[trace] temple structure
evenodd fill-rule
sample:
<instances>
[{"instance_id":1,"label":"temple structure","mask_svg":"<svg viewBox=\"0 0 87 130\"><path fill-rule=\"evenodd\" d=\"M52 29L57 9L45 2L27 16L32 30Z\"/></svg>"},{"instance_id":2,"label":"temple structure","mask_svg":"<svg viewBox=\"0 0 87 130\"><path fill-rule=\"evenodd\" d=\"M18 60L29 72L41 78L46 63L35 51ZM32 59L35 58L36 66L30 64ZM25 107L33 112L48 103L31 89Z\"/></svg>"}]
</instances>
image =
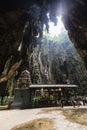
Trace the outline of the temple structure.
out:
<instances>
[{"instance_id":1,"label":"temple structure","mask_svg":"<svg viewBox=\"0 0 87 130\"><path fill-rule=\"evenodd\" d=\"M77 85L65 84L60 84L50 85L44 84L46 85L42 84L44 85L35 85L33 84L28 87L15 88L14 101L12 105L12 108L23 108L21 109L27 108L38 107L55 106L57 105L57 101L61 100L62 97L67 100L70 98L69 95L69 93L73 93L74 90L78 88L78 86Z\"/></svg>"}]
</instances>

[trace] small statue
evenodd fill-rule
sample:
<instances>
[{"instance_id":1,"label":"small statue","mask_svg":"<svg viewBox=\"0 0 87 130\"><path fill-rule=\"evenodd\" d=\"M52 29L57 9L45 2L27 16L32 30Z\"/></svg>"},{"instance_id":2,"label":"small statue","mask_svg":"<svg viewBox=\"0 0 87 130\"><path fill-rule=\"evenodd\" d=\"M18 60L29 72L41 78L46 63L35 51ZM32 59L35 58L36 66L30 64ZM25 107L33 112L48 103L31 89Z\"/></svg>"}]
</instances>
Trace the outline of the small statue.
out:
<instances>
[{"instance_id":1,"label":"small statue","mask_svg":"<svg viewBox=\"0 0 87 130\"><path fill-rule=\"evenodd\" d=\"M22 72L18 80L17 79L17 84L18 88L27 88L31 85L31 81L30 72L27 70L26 70L22 71Z\"/></svg>"}]
</instances>

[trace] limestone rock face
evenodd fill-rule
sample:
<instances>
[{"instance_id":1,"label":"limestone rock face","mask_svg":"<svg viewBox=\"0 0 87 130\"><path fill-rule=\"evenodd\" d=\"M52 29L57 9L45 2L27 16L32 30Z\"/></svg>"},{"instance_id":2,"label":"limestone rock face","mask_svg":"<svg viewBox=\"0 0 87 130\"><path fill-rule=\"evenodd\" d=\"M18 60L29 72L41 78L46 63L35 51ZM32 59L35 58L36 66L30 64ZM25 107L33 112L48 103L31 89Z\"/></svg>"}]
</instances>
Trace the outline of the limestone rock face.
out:
<instances>
[{"instance_id":1,"label":"limestone rock face","mask_svg":"<svg viewBox=\"0 0 87 130\"><path fill-rule=\"evenodd\" d=\"M24 11L20 10L15 10L17 11L10 11L2 13L0 13L0 74L1 74L4 68L6 62L11 56L16 58L15 61L16 61L18 57L19 59L19 55L18 48L19 46L21 41L22 41L23 34L23 30L25 22L20 20L22 20L22 18Z\"/></svg>"},{"instance_id":2,"label":"limestone rock face","mask_svg":"<svg viewBox=\"0 0 87 130\"><path fill-rule=\"evenodd\" d=\"M25 26L27 21L29 21L28 25L32 28L30 29L29 27L28 33L33 27L38 29L34 30L33 29L33 34L36 35L38 30L40 32L43 25L44 24L46 24L47 31L48 29L48 23L47 12L49 12L50 16L50 20L54 22L56 25L56 16L61 14L63 18L62 17L63 21L65 27L68 31L69 36L74 45L83 59L86 67L87 69L87 15L86 17L87 9L87 1L85 0L54 0L48 1L44 0L40 1L41 0L35 1L37 0L28 1L30 0L14 0L16 1L8 0L1 0L0 3L0 74L1 76L3 71L7 60L12 56L14 60L13 60L11 65L9 67L11 68L14 63L16 63L18 60L20 56L20 51L19 53L18 48L23 39L24 31L27 32L24 29ZM32 18L26 15L30 13L32 17ZM35 11L36 13L38 15L35 15ZM38 22L39 24L39 29L38 26ZM30 33L32 33L31 30Z\"/></svg>"},{"instance_id":3,"label":"limestone rock face","mask_svg":"<svg viewBox=\"0 0 87 130\"><path fill-rule=\"evenodd\" d=\"M68 10L66 8L66 10L63 14L63 21L65 26L68 31L69 36L71 40L74 44L74 45L79 53L83 59L87 69L87 43L86 45L87 41L87 18L85 14L87 11L87 2L84 0L79 0L81 1L75 0L73 1L72 2L72 6L70 3ZM67 4L66 6L68 6Z\"/></svg>"}]
</instances>

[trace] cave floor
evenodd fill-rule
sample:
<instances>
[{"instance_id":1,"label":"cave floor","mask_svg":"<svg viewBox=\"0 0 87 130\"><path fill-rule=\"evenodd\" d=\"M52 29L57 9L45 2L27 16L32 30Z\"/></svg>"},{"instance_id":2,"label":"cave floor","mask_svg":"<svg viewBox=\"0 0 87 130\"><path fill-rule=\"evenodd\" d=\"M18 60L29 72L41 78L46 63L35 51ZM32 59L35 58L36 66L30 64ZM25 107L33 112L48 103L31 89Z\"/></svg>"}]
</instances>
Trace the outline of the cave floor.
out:
<instances>
[{"instance_id":1,"label":"cave floor","mask_svg":"<svg viewBox=\"0 0 87 130\"><path fill-rule=\"evenodd\" d=\"M58 107L45 108L29 109L19 110L21 109L5 110L0 111L0 130L10 130L16 126L18 126L19 128L20 124L21 124L32 121L35 119L37 120L40 119L50 119L54 122L52 127L47 129L45 125L44 126L44 130L87 130L87 125L82 125L78 123L70 121L71 120L65 119L67 118L63 115L62 111L66 110L67 109L71 110L74 109L85 109L83 108L87 109L87 106L82 106L78 108L73 108L72 106L70 107L66 107L62 108ZM35 129L30 129L33 130L37 130ZM20 129L16 129L14 130L18 130ZM26 130L28 129L24 129L22 130Z\"/></svg>"}]
</instances>

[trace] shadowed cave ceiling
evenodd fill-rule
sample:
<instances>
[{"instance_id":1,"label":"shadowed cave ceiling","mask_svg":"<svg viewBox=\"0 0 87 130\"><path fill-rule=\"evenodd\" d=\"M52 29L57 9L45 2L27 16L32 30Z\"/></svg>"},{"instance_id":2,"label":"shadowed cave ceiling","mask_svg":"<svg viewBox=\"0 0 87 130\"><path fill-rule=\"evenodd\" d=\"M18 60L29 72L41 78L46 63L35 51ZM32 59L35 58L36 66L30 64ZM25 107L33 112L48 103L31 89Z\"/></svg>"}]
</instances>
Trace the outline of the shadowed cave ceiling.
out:
<instances>
[{"instance_id":1,"label":"shadowed cave ceiling","mask_svg":"<svg viewBox=\"0 0 87 130\"><path fill-rule=\"evenodd\" d=\"M62 20L67 31L70 39L73 43L78 52L82 58L85 64L85 65L87 69L87 14L86 16L87 10L87 0L31 0L33 1L27 0L1 0L0 3L0 82L5 81L11 77L15 72L22 64L26 64L28 62L28 58L30 58L26 56L29 55L32 47L32 41L35 40L36 36L39 35L38 40L36 43L39 44L39 41L42 36L43 26L45 23L47 31L49 30L48 22L49 20L53 21L56 26L57 20L57 16L60 15L62 16ZM22 42L22 48L20 52L18 49L19 47ZM49 18L48 18L47 14L49 11ZM8 64L7 70L5 67ZM27 53L28 50L28 55Z\"/></svg>"}]
</instances>

